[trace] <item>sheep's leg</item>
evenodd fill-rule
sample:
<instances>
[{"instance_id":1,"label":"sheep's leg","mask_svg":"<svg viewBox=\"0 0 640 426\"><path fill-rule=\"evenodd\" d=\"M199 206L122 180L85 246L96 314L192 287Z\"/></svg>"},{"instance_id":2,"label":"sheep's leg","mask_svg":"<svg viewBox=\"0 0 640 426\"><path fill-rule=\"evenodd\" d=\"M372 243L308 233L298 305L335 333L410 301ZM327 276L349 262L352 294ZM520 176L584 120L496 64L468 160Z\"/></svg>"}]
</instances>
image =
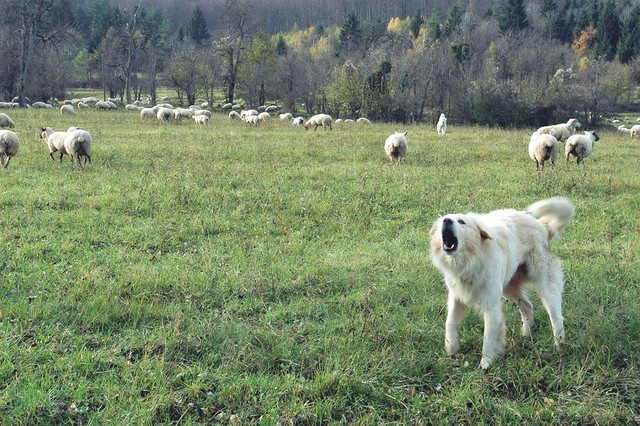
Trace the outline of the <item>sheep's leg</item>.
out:
<instances>
[{"instance_id":1,"label":"sheep's leg","mask_svg":"<svg viewBox=\"0 0 640 426\"><path fill-rule=\"evenodd\" d=\"M54 160L55 162L55 159L53 155L53 152L50 152L50 156L53 162Z\"/></svg>"},{"instance_id":2,"label":"sheep's leg","mask_svg":"<svg viewBox=\"0 0 640 426\"><path fill-rule=\"evenodd\" d=\"M62 162L63 160L63 154L61 151L59 161Z\"/></svg>"},{"instance_id":3,"label":"sheep's leg","mask_svg":"<svg viewBox=\"0 0 640 426\"><path fill-rule=\"evenodd\" d=\"M4 154L0 154L0 163L4 169L5 168L8 167L5 164L4 158ZM7 163L8 165L8 162Z\"/></svg>"}]
</instances>

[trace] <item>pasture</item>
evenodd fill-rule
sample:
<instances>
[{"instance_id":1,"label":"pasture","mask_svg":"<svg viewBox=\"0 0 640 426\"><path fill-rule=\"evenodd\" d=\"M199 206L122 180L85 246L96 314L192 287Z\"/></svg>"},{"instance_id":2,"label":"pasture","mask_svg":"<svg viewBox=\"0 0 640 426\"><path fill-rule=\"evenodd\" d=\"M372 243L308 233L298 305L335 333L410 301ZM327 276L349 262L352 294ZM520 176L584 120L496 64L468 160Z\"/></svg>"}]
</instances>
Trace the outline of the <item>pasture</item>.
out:
<instances>
[{"instance_id":1,"label":"pasture","mask_svg":"<svg viewBox=\"0 0 640 426\"><path fill-rule=\"evenodd\" d=\"M139 113L79 111L76 117L61 116L58 110L9 110L21 139L20 152L0 174L0 417L5 424L444 424L601 424L640 423L640 141L606 129L581 171L573 159L567 172L563 159L539 178L527 153L528 131L460 127L450 120L446 136L437 136L433 125L334 126L334 131L306 131L275 120L255 129L216 113L208 127L140 120ZM483 319L471 311L461 327L462 355L450 360L443 351L447 290L429 258L429 230L438 216L450 212L487 211L504 207L523 209L534 201L556 195L568 196L576 205L576 217L562 237L552 244L565 270L564 312L567 342L560 352L555 350L549 321L537 297L532 295L536 323L531 340L521 337L518 310L507 304L507 353L484 374L479 369ZM92 164L82 168L52 161L38 131L45 124L62 131L71 125L83 127L93 136ZM400 166L389 164L383 149L384 139L394 131L408 131L409 154Z\"/></svg>"}]
</instances>

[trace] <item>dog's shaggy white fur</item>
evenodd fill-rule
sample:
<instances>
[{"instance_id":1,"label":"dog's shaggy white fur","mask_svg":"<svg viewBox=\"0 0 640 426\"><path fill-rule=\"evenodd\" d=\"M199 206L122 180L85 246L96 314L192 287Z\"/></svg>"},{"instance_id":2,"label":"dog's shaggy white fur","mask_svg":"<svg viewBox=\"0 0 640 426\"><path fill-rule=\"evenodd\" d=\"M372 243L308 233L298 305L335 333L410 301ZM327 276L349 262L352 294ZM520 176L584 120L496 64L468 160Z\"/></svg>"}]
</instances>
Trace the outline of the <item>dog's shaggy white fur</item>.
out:
<instances>
[{"instance_id":1,"label":"dog's shaggy white fur","mask_svg":"<svg viewBox=\"0 0 640 426\"><path fill-rule=\"evenodd\" d=\"M521 289L526 282L531 283L538 293L551 321L556 347L564 340L563 318L561 304L563 285L563 274L561 264L550 248L550 241L559 235L572 220L575 210L573 204L565 198L557 197L534 203L525 212L508 209L498 210L485 214L449 214L437 219L431 230L431 258L433 263L443 274L448 290L448 313L445 329L445 348L448 355L454 355L459 349L458 329L467 307L474 307L482 313L484 318L484 335L480 368L485 369L504 351L506 328L502 307L501 295L518 306L522 319L522 333L529 337L534 320L532 303Z\"/></svg>"}]
</instances>

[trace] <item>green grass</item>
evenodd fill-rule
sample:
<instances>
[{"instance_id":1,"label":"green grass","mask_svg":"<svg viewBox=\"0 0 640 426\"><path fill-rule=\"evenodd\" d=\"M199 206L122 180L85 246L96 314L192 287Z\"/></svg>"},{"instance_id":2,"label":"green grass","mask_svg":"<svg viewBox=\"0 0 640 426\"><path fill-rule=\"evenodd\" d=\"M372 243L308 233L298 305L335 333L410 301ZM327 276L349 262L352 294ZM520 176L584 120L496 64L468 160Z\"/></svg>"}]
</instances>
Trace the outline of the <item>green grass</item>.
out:
<instances>
[{"instance_id":1,"label":"green grass","mask_svg":"<svg viewBox=\"0 0 640 426\"><path fill-rule=\"evenodd\" d=\"M254 129L215 114L207 129L188 123L167 125L140 121L138 113L82 111L74 118L62 117L57 111L10 110L22 143L8 170L0 170L0 418L4 424L217 424L276 424L291 419L294 424L615 424L640 422L640 323L638 294L640 279L640 143L615 132L604 132L581 172L573 161L567 172L562 162L539 178L526 154L527 132L450 126L448 135L439 138L430 126L381 125L335 128L332 132L298 130L276 120ZM525 208L531 202L554 195L568 196L577 206L576 218L553 248L564 263L567 345L556 352L546 312L534 297L536 325L531 341L520 336L518 311L506 304L508 323L507 352L486 374L478 370L483 320L471 312L462 325L462 355L449 360L443 350L446 289L428 257L429 231L437 217L448 212L486 211L503 207ZM94 137L93 163L82 169L51 161L37 130L45 124L61 130L73 124L86 128ZM388 163L381 145L394 130L409 131L410 154L400 167Z\"/></svg>"}]
</instances>

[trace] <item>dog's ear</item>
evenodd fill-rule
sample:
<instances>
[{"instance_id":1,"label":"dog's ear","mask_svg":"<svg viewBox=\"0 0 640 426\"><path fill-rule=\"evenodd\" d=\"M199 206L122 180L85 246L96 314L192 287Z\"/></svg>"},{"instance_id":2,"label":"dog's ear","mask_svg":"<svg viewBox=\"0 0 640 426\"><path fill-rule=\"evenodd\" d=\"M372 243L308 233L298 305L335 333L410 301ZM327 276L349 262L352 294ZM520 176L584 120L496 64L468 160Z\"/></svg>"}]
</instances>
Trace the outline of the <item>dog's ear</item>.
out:
<instances>
[{"instance_id":1,"label":"dog's ear","mask_svg":"<svg viewBox=\"0 0 640 426\"><path fill-rule=\"evenodd\" d=\"M480 236L482 241L489 239L492 239L488 232L485 230L479 225L477 225Z\"/></svg>"},{"instance_id":2,"label":"dog's ear","mask_svg":"<svg viewBox=\"0 0 640 426\"><path fill-rule=\"evenodd\" d=\"M435 234L437 230L439 221L438 219L433 225L430 231L430 235L432 238Z\"/></svg>"}]
</instances>

